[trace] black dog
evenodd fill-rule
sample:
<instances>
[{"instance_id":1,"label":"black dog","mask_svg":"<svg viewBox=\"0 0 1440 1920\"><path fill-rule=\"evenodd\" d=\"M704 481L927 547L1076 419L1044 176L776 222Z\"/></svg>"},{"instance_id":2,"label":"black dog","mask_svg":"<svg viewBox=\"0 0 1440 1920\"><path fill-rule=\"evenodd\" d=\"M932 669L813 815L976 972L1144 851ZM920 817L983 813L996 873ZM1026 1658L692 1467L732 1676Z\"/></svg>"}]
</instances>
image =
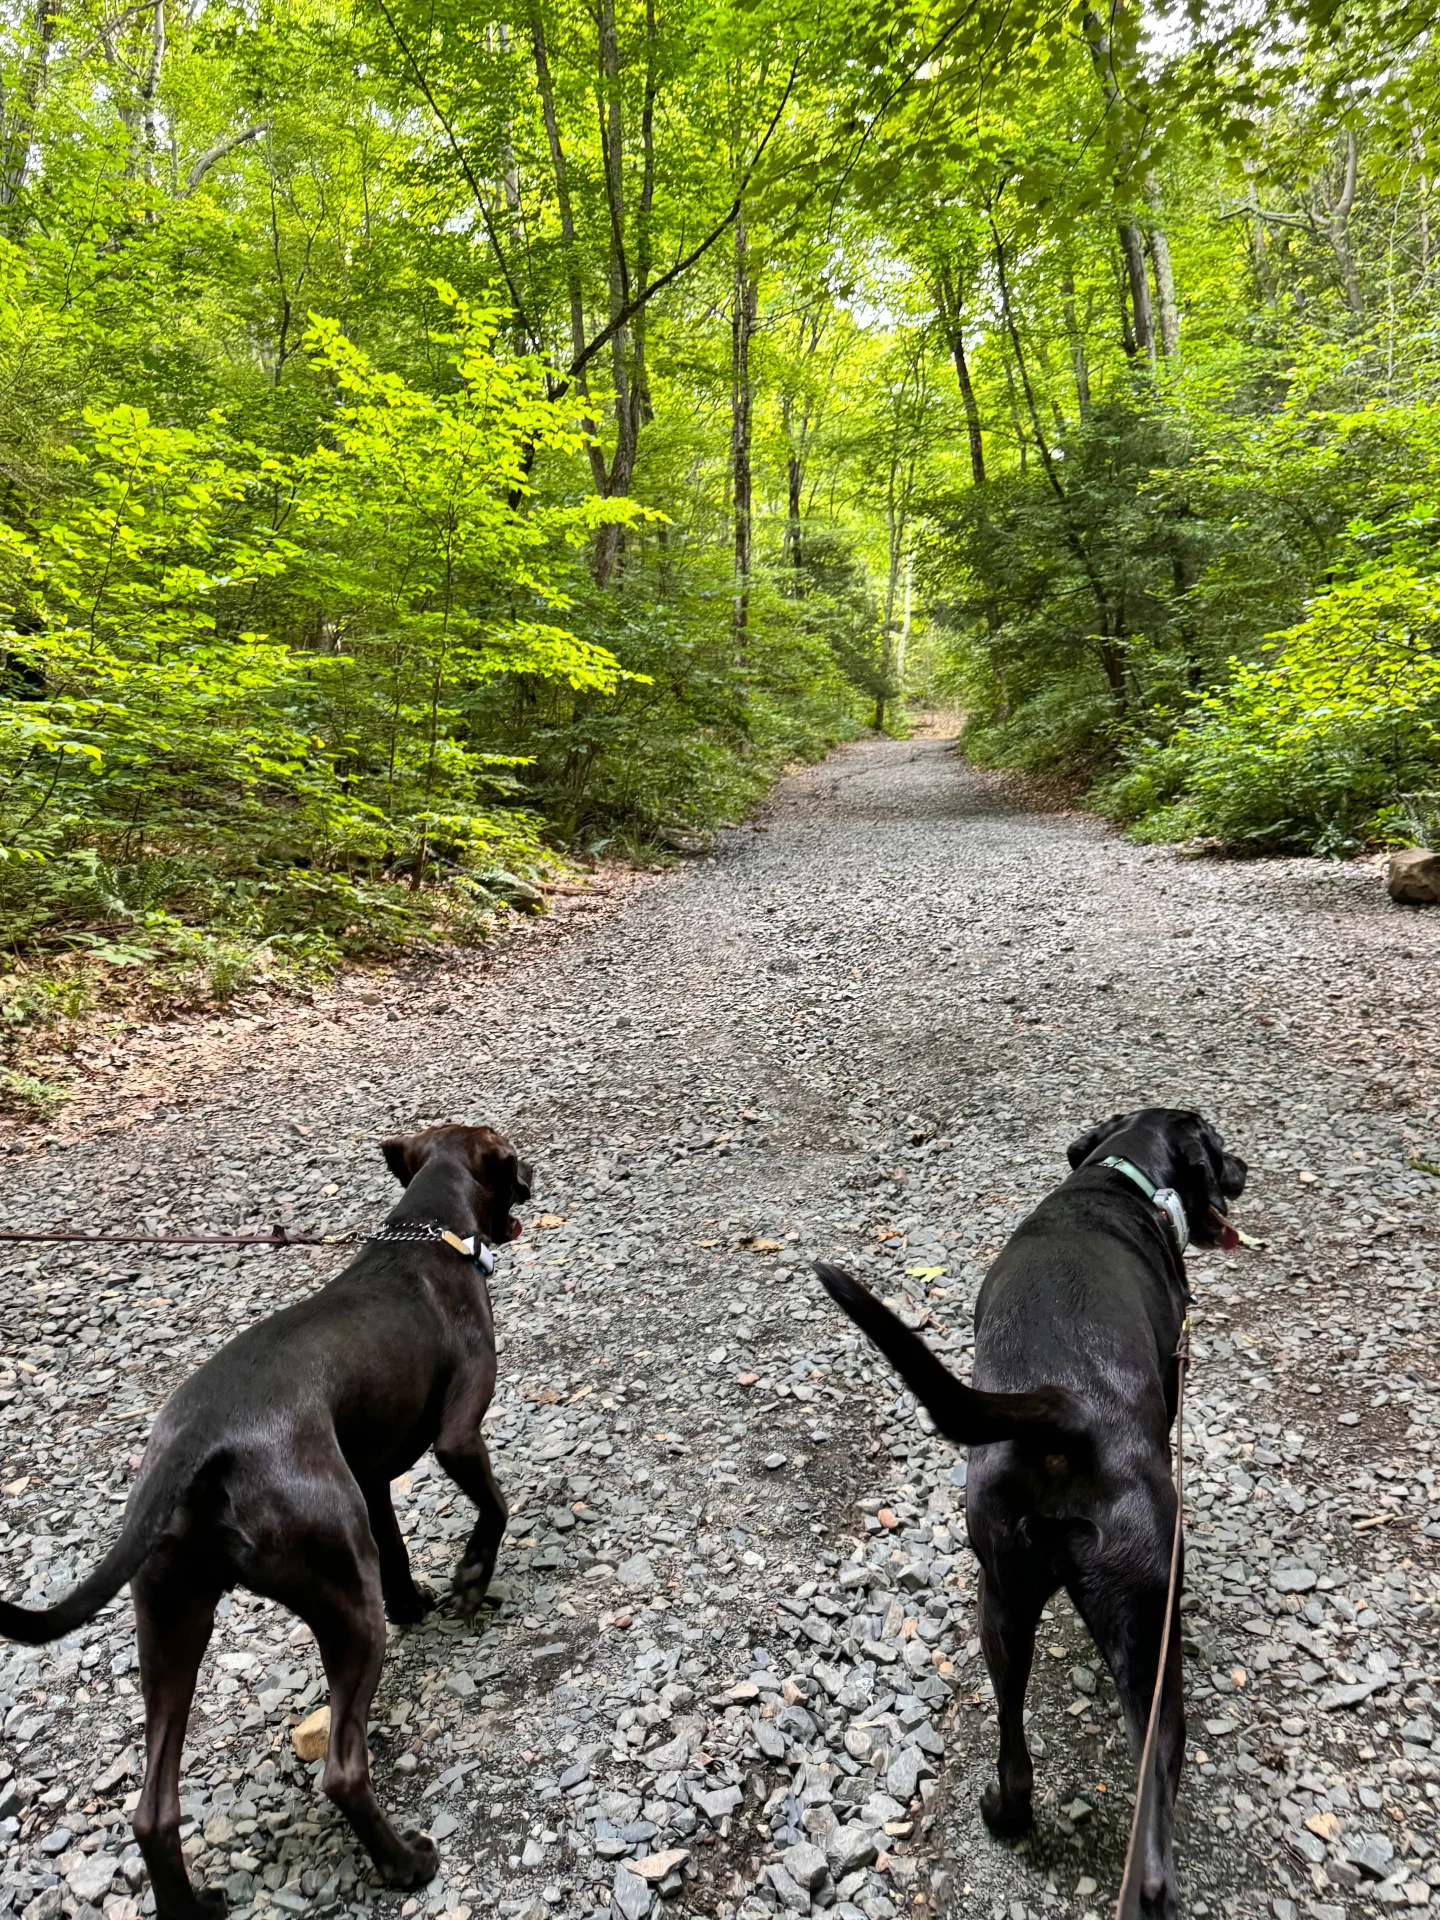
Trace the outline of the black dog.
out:
<instances>
[{"instance_id":1,"label":"black dog","mask_svg":"<svg viewBox=\"0 0 1440 1920\"><path fill-rule=\"evenodd\" d=\"M1187 1236L1200 1245L1234 1244L1225 1201L1243 1192L1247 1169L1195 1112L1149 1109L1113 1117L1069 1146L1072 1175L1023 1222L986 1277L975 1308L974 1389L960 1384L918 1338L849 1275L829 1265L818 1269L829 1292L893 1363L946 1437L972 1447L967 1494L967 1531L981 1565L978 1627L1000 1717L998 1775L981 1800L984 1818L994 1833L1015 1836L1030 1825L1033 1769L1024 1733L1023 1708L1040 1611L1057 1588L1065 1587L1115 1678L1133 1754L1140 1757L1155 1685L1176 1514L1168 1438L1177 1405L1176 1349L1189 1302L1183 1254ZM1171 1920L1179 1911L1173 1852L1173 1810L1183 1756L1184 1725L1179 1634L1172 1628L1157 1736L1155 1809L1144 1839L1143 1913Z\"/></svg>"},{"instance_id":2,"label":"black dog","mask_svg":"<svg viewBox=\"0 0 1440 1920\"><path fill-rule=\"evenodd\" d=\"M117 1541L88 1579L54 1607L37 1612L0 1602L0 1634L32 1644L56 1639L90 1618L130 1580L146 1712L147 1772L133 1824L154 1888L159 1920L208 1920L226 1904L216 1890L197 1897L189 1882L178 1833L181 1754L195 1682L221 1594L238 1584L279 1601L312 1626L329 1683L332 1724L323 1783L390 1886L410 1888L433 1878L439 1859L431 1839L395 1829L377 1802L368 1774L367 1721L385 1650L385 1619L414 1622L425 1610L390 1501L389 1484L431 1446L441 1467L480 1510L454 1580L464 1606L477 1607L489 1583L508 1513L479 1430L496 1378L492 1310L481 1269L493 1263L487 1247L520 1231L511 1203L530 1197L530 1170L491 1128L448 1126L383 1143L384 1159L407 1189L380 1233L341 1274L315 1295L242 1332L177 1390L158 1417Z\"/></svg>"}]
</instances>

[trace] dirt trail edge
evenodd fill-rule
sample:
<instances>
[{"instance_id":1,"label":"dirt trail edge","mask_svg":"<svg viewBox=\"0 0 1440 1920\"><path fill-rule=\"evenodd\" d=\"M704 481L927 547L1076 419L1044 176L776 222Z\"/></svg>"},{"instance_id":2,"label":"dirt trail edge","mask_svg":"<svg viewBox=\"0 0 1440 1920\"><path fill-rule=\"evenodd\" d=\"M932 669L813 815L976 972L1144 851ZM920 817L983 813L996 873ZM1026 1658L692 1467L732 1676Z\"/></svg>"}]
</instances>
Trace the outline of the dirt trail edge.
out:
<instances>
[{"instance_id":1,"label":"dirt trail edge","mask_svg":"<svg viewBox=\"0 0 1440 1920\"><path fill-rule=\"evenodd\" d=\"M812 1281L816 1255L852 1265L964 1368L971 1302L989 1256L1064 1170L1064 1143L1107 1112L1150 1101L1200 1106L1253 1166L1240 1218L1264 1248L1197 1258L1185 1648L1190 1721L1179 1843L1187 1913L1294 1920L1440 1903L1434 1689L1440 1685L1436 1325L1440 917L1390 908L1370 872L1307 861L1220 865L1129 847L1092 822L1011 811L940 742L851 746L779 788L764 825L563 938L309 1010L281 1010L177 1109L7 1159L0 1223L131 1221L148 1231L284 1221L335 1233L366 1225L393 1197L374 1139L439 1117L494 1121L536 1162L535 1218L495 1279L503 1380L487 1429L512 1512L493 1608L474 1630L442 1610L392 1639L371 1734L381 1797L439 1841L443 1875L416 1899L380 1893L288 1735L325 1697L309 1633L243 1593L226 1600L192 1715L184 1788L186 1854L240 1915L359 1912L753 1919L823 1909L844 1920L939 1910L994 1920L1105 1913L1117 1886L1132 1777L1110 1682L1064 1602L1044 1620L1032 1693L1038 1826L1018 1848L990 1841L975 1810L994 1747L963 1524L964 1470ZM195 1363L246 1321L317 1284L336 1255L37 1251L0 1265L0 1583L32 1604L65 1588L113 1533L153 1409ZM126 1821L143 1742L125 1598L50 1650L0 1649L0 1917L130 1920L150 1902ZM417 1573L443 1591L471 1513L427 1461L396 1492Z\"/></svg>"}]
</instances>

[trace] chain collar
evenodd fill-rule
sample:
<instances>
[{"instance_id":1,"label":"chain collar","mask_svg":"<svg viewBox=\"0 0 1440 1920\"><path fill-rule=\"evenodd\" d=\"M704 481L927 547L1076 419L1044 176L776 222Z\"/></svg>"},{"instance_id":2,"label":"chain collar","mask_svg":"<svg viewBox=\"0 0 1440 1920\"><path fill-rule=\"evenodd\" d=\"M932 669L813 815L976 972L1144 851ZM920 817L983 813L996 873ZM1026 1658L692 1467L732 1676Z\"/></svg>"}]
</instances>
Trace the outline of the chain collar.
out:
<instances>
[{"instance_id":1,"label":"chain collar","mask_svg":"<svg viewBox=\"0 0 1440 1920\"><path fill-rule=\"evenodd\" d=\"M427 1220L403 1220L384 1225L376 1232L366 1237L371 1243L418 1244L442 1242L472 1262L488 1278L495 1272L496 1262L493 1248L480 1236L461 1237L438 1222Z\"/></svg>"}]
</instances>

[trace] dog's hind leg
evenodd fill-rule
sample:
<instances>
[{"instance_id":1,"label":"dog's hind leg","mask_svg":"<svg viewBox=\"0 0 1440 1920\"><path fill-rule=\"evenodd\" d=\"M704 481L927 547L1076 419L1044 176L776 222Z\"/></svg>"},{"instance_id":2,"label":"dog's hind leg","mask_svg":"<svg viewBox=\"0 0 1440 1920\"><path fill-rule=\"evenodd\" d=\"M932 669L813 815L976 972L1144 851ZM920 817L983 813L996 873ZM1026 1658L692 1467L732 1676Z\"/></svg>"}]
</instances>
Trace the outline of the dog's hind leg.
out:
<instances>
[{"instance_id":1,"label":"dog's hind leg","mask_svg":"<svg viewBox=\"0 0 1440 1920\"><path fill-rule=\"evenodd\" d=\"M433 1594L415 1582L403 1536L394 1512L388 1485L382 1482L378 1487L364 1489L371 1531L379 1557L379 1571L386 1616L394 1624L412 1624L420 1621L435 1603Z\"/></svg>"},{"instance_id":2,"label":"dog's hind leg","mask_svg":"<svg viewBox=\"0 0 1440 1920\"><path fill-rule=\"evenodd\" d=\"M331 1726L321 1788L345 1816L388 1886L413 1889L434 1877L440 1863L434 1843L418 1831L399 1832L380 1807L371 1782L366 1738L369 1710L385 1657L386 1631L379 1557L364 1496L338 1450L330 1457L319 1444L285 1483L269 1485L252 1512L238 1515L249 1543L240 1572L245 1584L288 1607L309 1625L316 1638L329 1687Z\"/></svg>"},{"instance_id":3,"label":"dog's hind leg","mask_svg":"<svg viewBox=\"0 0 1440 1920\"><path fill-rule=\"evenodd\" d=\"M1158 1527L1149 1551L1139 1550L1126 1557L1127 1568L1150 1563L1151 1571L1141 1584L1100 1567L1088 1568L1071 1592L1114 1679L1134 1760L1140 1761L1151 1709L1168 1582L1168 1540ZM1151 1822L1143 1837L1144 1857L1141 1910L1147 1920L1178 1920L1181 1912L1174 1853L1174 1808L1183 1762L1185 1732L1182 1663L1178 1610L1172 1628L1157 1722L1154 1758L1156 1785Z\"/></svg>"},{"instance_id":4,"label":"dog's hind leg","mask_svg":"<svg viewBox=\"0 0 1440 1920\"><path fill-rule=\"evenodd\" d=\"M981 1813L989 1829L999 1837L1013 1837L1027 1831L1032 1821L1033 1766L1024 1731L1024 1702L1033 1657L1035 1634L1042 1608L1056 1584L1038 1564L1008 1562L999 1578L994 1568L982 1567L978 1592L979 1635L996 1700L999 1729L998 1775L981 1796Z\"/></svg>"},{"instance_id":5,"label":"dog's hind leg","mask_svg":"<svg viewBox=\"0 0 1440 1920\"><path fill-rule=\"evenodd\" d=\"M189 1879L180 1841L179 1783L184 1740L199 1666L210 1638L221 1587L197 1584L193 1569L161 1550L132 1581L146 1722L147 1769L134 1819L134 1831L150 1877L159 1920L213 1920L225 1911L225 1898L216 1888L196 1894Z\"/></svg>"},{"instance_id":6,"label":"dog's hind leg","mask_svg":"<svg viewBox=\"0 0 1440 1920\"><path fill-rule=\"evenodd\" d=\"M442 1429L433 1451L442 1469L478 1507L478 1517L454 1576L454 1587L459 1603L468 1613L477 1610L489 1586L508 1516L508 1504L495 1478L488 1451L480 1435L478 1414L469 1431Z\"/></svg>"},{"instance_id":7,"label":"dog's hind leg","mask_svg":"<svg viewBox=\"0 0 1440 1920\"><path fill-rule=\"evenodd\" d=\"M340 1569L341 1540L308 1538L304 1553L313 1566L327 1569L276 1595L301 1615L315 1634L329 1687L331 1723L321 1789L342 1812L389 1887L414 1889L430 1880L438 1870L439 1857L433 1841L417 1831L399 1832L379 1806L370 1777L367 1736L369 1710L383 1664L386 1634L378 1560L366 1526L364 1538L342 1543L354 1552L351 1566Z\"/></svg>"}]
</instances>

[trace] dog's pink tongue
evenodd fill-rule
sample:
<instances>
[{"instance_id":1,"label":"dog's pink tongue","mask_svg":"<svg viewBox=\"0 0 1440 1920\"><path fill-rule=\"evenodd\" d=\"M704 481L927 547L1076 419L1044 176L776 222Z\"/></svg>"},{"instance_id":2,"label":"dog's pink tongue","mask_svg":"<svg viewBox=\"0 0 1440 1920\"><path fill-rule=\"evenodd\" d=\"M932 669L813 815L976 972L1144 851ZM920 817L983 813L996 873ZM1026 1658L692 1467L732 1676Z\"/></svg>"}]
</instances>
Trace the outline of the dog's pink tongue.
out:
<instances>
[{"instance_id":1,"label":"dog's pink tongue","mask_svg":"<svg viewBox=\"0 0 1440 1920\"><path fill-rule=\"evenodd\" d=\"M519 1238L523 1231L523 1221L518 1217L512 1215L510 1221L510 1238L514 1240Z\"/></svg>"},{"instance_id":2,"label":"dog's pink tongue","mask_svg":"<svg viewBox=\"0 0 1440 1920\"><path fill-rule=\"evenodd\" d=\"M1239 1233L1226 1217L1220 1214L1217 1209L1211 1209L1212 1216L1219 1228L1219 1244L1223 1250L1232 1250L1241 1244Z\"/></svg>"}]
</instances>

